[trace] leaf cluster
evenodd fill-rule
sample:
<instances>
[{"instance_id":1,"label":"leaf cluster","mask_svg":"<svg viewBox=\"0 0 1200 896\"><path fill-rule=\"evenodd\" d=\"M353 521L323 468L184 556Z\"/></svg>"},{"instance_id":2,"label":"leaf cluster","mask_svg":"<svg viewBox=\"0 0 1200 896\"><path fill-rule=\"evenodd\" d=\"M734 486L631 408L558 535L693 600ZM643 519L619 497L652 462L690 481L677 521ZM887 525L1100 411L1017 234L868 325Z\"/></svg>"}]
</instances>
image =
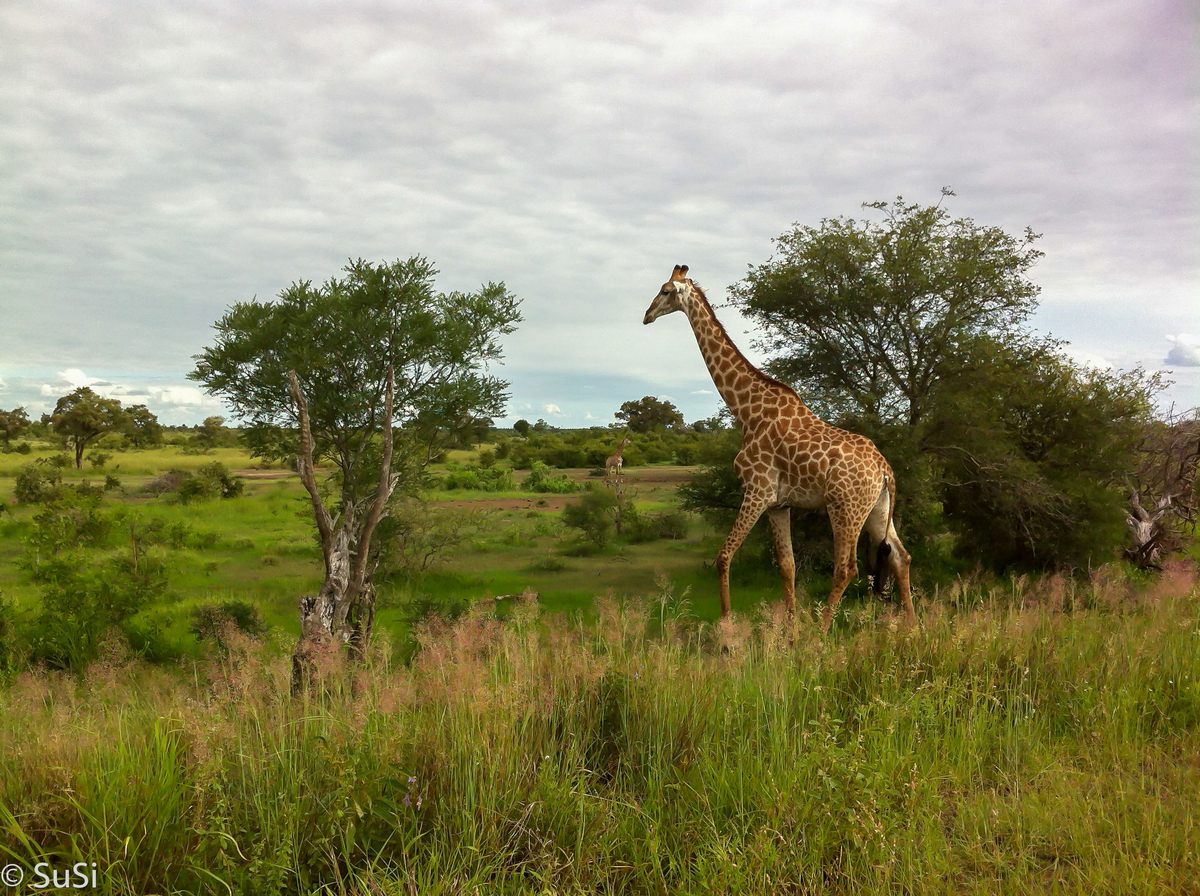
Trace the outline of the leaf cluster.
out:
<instances>
[{"instance_id":1,"label":"leaf cluster","mask_svg":"<svg viewBox=\"0 0 1200 896\"><path fill-rule=\"evenodd\" d=\"M435 267L425 258L417 257L377 265L360 259L345 266L343 275L318 286L309 281L294 282L272 302L250 301L233 305L215 325L216 341L195 358L197 368L189 375L211 393L220 395L249 428L248 444L274 458L295 452L299 419L288 388L288 371L295 372L308 405L317 458L332 460L340 472L343 501L353 503L376 482L385 385L389 366L395 371L394 426L408 428L410 440L428 445L440 430L468 418L499 414L507 397L505 383L488 373L488 364L501 356L500 337L511 332L520 318L517 299L500 283L488 283L475 292L438 293L434 288ZM409 451L409 460L418 460L417 451Z\"/></svg>"},{"instance_id":2,"label":"leaf cluster","mask_svg":"<svg viewBox=\"0 0 1200 896\"><path fill-rule=\"evenodd\" d=\"M1036 306L1039 289L1026 275L1043 253L1032 247L1039 235L1028 229L1019 239L997 227L980 226L969 218L952 219L942 207L906 203L900 197L893 203L872 203L869 207L884 211L884 220L824 219L818 227L798 225L776 240L777 256L754 268L733 291L733 303L767 333L759 347L775 354L768 371L798 386L818 414L834 417L852 409L883 421L920 423L934 393L958 377L964 352L973 341L985 335L1002 340L1017 332Z\"/></svg>"}]
</instances>

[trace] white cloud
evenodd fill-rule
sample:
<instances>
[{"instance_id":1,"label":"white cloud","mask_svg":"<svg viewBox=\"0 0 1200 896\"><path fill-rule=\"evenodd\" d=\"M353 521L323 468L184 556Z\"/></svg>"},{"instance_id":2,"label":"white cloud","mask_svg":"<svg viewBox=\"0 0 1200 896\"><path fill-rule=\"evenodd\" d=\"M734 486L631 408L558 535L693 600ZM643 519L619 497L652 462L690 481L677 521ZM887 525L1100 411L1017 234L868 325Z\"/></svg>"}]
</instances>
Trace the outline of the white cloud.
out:
<instances>
[{"instance_id":1,"label":"white cloud","mask_svg":"<svg viewBox=\"0 0 1200 896\"><path fill-rule=\"evenodd\" d=\"M694 390L689 394L694 395L701 395L705 396L714 394L713 390L703 389Z\"/></svg>"},{"instance_id":2,"label":"white cloud","mask_svg":"<svg viewBox=\"0 0 1200 896\"><path fill-rule=\"evenodd\" d=\"M0 376L0 393L8 391L8 386L4 378Z\"/></svg>"},{"instance_id":3,"label":"white cloud","mask_svg":"<svg viewBox=\"0 0 1200 896\"><path fill-rule=\"evenodd\" d=\"M1168 335L1167 340L1173 344L1165 359L1164 364L1182 367L1200 367L1200 338L1195 337L1188 334L1180 334L1176 336Z\"/></svg>"},{"instance_id":4,"label":"white cloud","mask_svg":"<svg viewBox=\"0 0 1200 896\"><path fill-rule=\"evenodd\" d=\"M17 368L157 369L179 382L229 303L274 294L296 279L324 280L350 257L391 258L424 253L442 269L439 289L468 289L501 278L525 301L522 327L505 341L519 414L566 392L518 387L523 371L586 374L613 403L666 388L682 395L704 375L691 334L679 316L642 328L645 306L674 263L689 263L714 298L772 254L771 240L797 221L813 225L826 215L864 216L858 203L902 194L911 201L935 201L943 183L960 191L949 212L1018 233L1027 224L1044 233L1045 258L1033 272L1054 333L1117 360L1121 347L1161 358L1161 337L1196 294L1197 207L1189 184L1195 164L1197 58L1188 3L1067 0L1053 4L711 3L696 7L603 0L585 4L368 4L143 4L135 17L102 0L54 0L46 4L0 3L0 100L0 208L0 295L5 296L0 348L10 382ZM562 258L597 277L586 290L564 289ZM734 311L718 313L752 361L757 360ZM1173 364L1195 364L1190 344L1172 352ZM664 120L663 109L686 109L678 120Z\"/></svg>"},{"instance_id":5,"label":"white cloud","mask_svg":"<svg viewBox=\"0 0 1200 896\"><path fill-rule=\"evenodd\" d=\"M555 404L549 403L542 406L542 411L556 418L564 418L569 416L561 410L561 408Z\"/></svg>"},{"instance_id":6,"label":"white cloud","mask_svg":"<svg viewBox=\"0 0 1200 896\"><path fill-rule=\"evenodd\" d=\"M177 377L169 377L176 382L162 383L162 377L156 377L159 381L123 376L108 378L91 376L78 368L68 368L56 373L51 382L39 382L25 378L14 379L14 393L26 399L25 406L29 412L49 412L58 398L84 386L91 388L101 397L118 399L125 406L143 404L169 424L197 422L204 417L216 414L232 416L219 398L209 395L197 386L178 381ZM50 401L28 400L36 395Z\"/></svg>"},{"instance_id":7,"label":"white cloud","mask_svg":"<svg viewBox=\"0 0 1200 896\"><path fill-rule=\"evenodd\" d=\"M1065 353L1077 364L1084 367L1089 367L1101 370L1109 370L1114 366L1109 360L1098 354L1081 349L1073 348L1068 348Z\"/></svg>"}]
</instances>

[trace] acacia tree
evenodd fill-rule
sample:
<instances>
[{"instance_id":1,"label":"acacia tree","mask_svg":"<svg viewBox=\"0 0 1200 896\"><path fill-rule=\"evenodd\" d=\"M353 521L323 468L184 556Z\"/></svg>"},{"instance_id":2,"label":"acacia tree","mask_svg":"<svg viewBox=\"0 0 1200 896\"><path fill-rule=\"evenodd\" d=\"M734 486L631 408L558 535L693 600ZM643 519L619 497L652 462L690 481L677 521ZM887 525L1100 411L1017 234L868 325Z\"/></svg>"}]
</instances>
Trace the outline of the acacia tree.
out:
<instances>
[{"instance_id":1,"label":"acacia tree","mask_svg":"<svg viewBox=\"0 0 1200 896\"><path fill-rule=\"evenodd\" d=\"M961 552L1005 564L1080 566L1113 554L1122 539L1123 485L1141 429L1149 418L1158 381L1138 370L1127 374L1081 368L1064 355L1059 341L1031 336L1025 325L1040 291L1027 275L1042 253L1032 247L1039 235L1027 228L1021 237L966 219L953 219L941 205L923 206L899 200L866 205L882 213L882 220L825 219L817 227L797 225L778 239L776 257L754 268L733 291L734 303L764 330L759 346L774 354L766 370L795 386L804 400L826 419L872 438L890 460L900 484L897 511L914 551L930 545L929 537L952 529Z\"/></svg>"},{"instance_id":2,"label":"acacia tree","mask_svg":"<svg viewBox=\"0 0 1200 896\"><path fill-rule=\"evenodd\" d=\"M85 385L58 400L50 421L53 431L64 439L68 445L74 449L76 469L81 468L86 445L98 437L112 431L123 430L127 425L127 417L118 399L102 398Z\"/></svg>"},{"instance_id":3,"label":"acacia tree","mask_svg":"<svg viewBox=\"0 0 1200 896\"><path fill-rule=\"evenodd\" d=\"M413 485L436 449L437 428L427 425L432 418L450 425L468 416L498 415L503 409L508 384L486 373L488 362L501 358L500 336L512 332L520 318L517 301L501 283L490 283L471 293L434 291L435 268L425 258L416 257L376 265L359 259L318 288L308 281L293 283L273 302L237 303L215 325L216 343L197 356L192 378L223 398L241 420L272 445L293 444L300 476L310 497L325 563L325 580L319 592L300 600L301 635L293 657L293 688L305 688L325 658L347 645L352 656L361 656L370 639L374 620L374 590L371 579L378 556L370 541L395 489ZM331 461L335 499L326 502L317 479L317 464Z\"/></svg>"},{"instance_id":4,"label":"acacia tree","mask_svg":"<svg viewBox=\"0 0 1200 896\"><path fill-rule=\"evenodd\" d=\"M10 447L11 440L24 434L30 428L30 422L24 408L19 407L8 411L0 410L0 438L3 442L6 450Z\"/></svg>"},{"instance_id":5,"label":"acacia tree","mask_svg":"<svg viewBox=\"0 0 1200 896\"><path fill-rule=\"evenodd\" d=\"M144 448L159 444L162 439L162 427L156 416L143 403L126 408L127 424L126 434L136 448Z\"/></svg>"},{"instance_id":6,"label":"acacia tree","mask_svg":"<svg viewBox=\"0 0 1200 896\"><path fill-rule=\"evenodd\" d=\"M798 225L777 239L778 256L750 270L747 278L733 289L733 302L767 333L759 346L775 354L768 371L799 386L806 400L820 413L836 416L849 409L882 422L915 426L922 422L939 391L949 387L971 367L969 347L982 335L1003 343L1022 331L1022 324L1036 308L1039 289L1026 275L1042 254L1031 245L1040 235L1027 228L1019 239L998 228L977 225L970 219L953 219L942 207L907 204L899 197L894 203L876 202L863 206L884 212L883 223L840 218L823 220L818 227Z\"/></svg>"},{"instance_id":7,"label":"acacia tree","mask_svg":"<svg viewBox=\"0 0 1200 896\"><path fill-rule=\"evenodd\" d=\"M624 402L614 416L625 423L634 433L644 433L662 428L683 426L684 420L682 415L673 403L650 396L646 396L639 400Z\"/></svg>"}]
</instances>

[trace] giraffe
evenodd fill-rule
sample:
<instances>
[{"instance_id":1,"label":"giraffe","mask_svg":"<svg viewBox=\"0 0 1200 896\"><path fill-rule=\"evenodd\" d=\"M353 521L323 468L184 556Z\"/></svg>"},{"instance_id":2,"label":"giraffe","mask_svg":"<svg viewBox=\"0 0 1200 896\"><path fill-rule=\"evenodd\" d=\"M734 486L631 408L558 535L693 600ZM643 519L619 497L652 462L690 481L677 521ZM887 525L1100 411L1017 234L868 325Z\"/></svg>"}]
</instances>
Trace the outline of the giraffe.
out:
<instances>
[{"instance_id":1,"label":"giraffe","mask_svg":"<svg viewBox=\"0 0 1200 896\"><path fill-rule=\"evenodd\" d=\"M625 438L615 450L613 454L606 459L606 464L605 479L620 475L622 471L623 461L622 453L625 447L631 443L630 438Z\"/></svg>"},{"instance_id":2,"label":"giraffe","mask_svg":"<svg viewBox=\"0 0 1200 896\"><path fill-rule=\"evenodd\" d=\"M721 615L730 614L729 573L731 559L764 511L770 520L789 618L794 616L795 567L791 544L790 507L826 508L834 531L834 582L822 618L822 633L827 633L844 590L857 574L857 543L864 524L876 552L875 589L879 591L888 566L895 576L910 625L916 622L909 581L910 554L904 549L894 526L895 478L891 467L869 439L834 427L813 414L790 387L762 373L743 356L716 317L701 288L686 276L689 267L678 264L649 307L642 322L648 325L663 315L678 311L686 313L715 386L743 429L743 445L733 464L744 487L744 498L735 522L717 557Z\"/></svg>"}]
</instances>

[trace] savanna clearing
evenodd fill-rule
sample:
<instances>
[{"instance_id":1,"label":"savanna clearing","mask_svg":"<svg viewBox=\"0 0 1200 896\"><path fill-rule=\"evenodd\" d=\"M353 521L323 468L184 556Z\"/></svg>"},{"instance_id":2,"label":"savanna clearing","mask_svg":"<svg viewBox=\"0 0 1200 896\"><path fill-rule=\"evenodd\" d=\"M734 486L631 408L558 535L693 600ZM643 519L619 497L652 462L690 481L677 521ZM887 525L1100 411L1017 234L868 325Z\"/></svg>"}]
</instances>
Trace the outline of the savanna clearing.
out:
<instances>
[{"instance_id":1,"label":"savanna clearing","mask_svg":"<svg viewBox=\"0 0 1200 896\"><path fill-rule=\"evenodd\" d=\"M789 645L774 573L746 568L735 578L733 619L718 624L712 557L721 535L693 517L682 537L585 550L560 520L568 494L431 491L434 513L472 512L470 535L426 575L382 581L375 639L363 666L334 670L324 694L289 694L289 653L296 636L296 599L321 585L322 567L306 495L290 470L257 466L238 448L191 455L170 447L121 453L107 472L121 481L102 501L142 522L158 519L168 585L80 675L40 668L20 673L0 695L0 851L21 867L97 862L105 893L1195 893L1200 875L1200 591L1186 561L1150 577L1113 563L1077 579L960 577L950 586L918 591L919 629L910 630L859 581L828 640L805 624ZM21 615L36 612L39 592L19 563L37 506L12 506L0 521L0 588ZM218 459L245 481L240 497L188 502L144 489L168 469L198 469ZM646 513L672 510L686 468L650 464L625 471L635 504ZM234 599L252 603L269 627L256 638L228 622L216 633L195 630L196 609ZM0 454L0 500L11 496L14 472L32 459ZM829 588L819 569L801 582L811 611ZM65 470L64 481L97 480L96 472ZM449 452L448 462L469 462L477 452Z\"/></svg>"}]
</instances>

